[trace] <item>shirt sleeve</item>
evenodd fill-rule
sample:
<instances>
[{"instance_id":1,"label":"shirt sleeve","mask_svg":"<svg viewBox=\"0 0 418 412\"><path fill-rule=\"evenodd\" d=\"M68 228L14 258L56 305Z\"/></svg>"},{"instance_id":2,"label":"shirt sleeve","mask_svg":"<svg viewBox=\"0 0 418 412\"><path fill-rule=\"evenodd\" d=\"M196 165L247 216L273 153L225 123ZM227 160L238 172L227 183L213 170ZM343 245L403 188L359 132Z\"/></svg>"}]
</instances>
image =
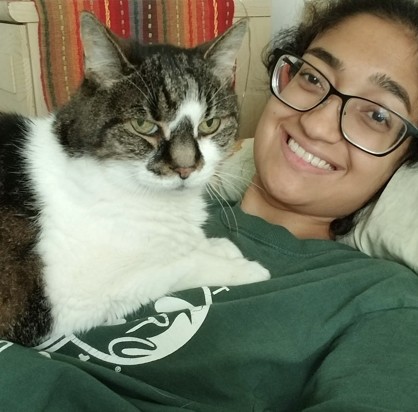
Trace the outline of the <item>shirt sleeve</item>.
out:
<instances>
[{"instance_id":1,"label":"shirt sleeve","mask_svg":"<svg viewBox=\"0 0 418 412\"><path fill-rule=\"evenodd\" d=\"M327 354L318 366L306 386L302 397L303 411L316 412L337 411L341 412L396 411L416 411L418 407L418 311L415 307L383 311L366 315L353 324L340 336L336 338Z\"/></svg>"}]
</instances>

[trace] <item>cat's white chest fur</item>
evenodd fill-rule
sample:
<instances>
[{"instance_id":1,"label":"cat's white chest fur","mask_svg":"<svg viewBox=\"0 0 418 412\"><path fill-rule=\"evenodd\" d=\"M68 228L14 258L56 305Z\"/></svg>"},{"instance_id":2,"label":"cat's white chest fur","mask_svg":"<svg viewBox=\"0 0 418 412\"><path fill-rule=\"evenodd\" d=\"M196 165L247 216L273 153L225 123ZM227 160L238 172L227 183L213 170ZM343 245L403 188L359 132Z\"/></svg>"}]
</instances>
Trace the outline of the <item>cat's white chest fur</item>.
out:
<instances>
[{"instance_id":1,"label":"cat's white chest fur","mask_svg":"<svg viewBox=\"0 0 418 412\"><path fill-rule=\"evenodd\" d=\"M168 191L148 191L139 185L135 191L135 181L147 171L136 171L138 165L127 163L103 164L94 159L69 157L58 143L51 130L51 119L37 121L27 148L27 162L41 209L39 221L41 227L37 249L43 261L46 293L51 303L55 334L67 334L88 329L113 318L120 317L165 294L178 290L199 286L249 283L268 278L267 271L254 262L246 261L234 245L223 239L206 239L201 227L206 217L204 202L200 193L202 188Z\"/></svg>"}]
</instances>

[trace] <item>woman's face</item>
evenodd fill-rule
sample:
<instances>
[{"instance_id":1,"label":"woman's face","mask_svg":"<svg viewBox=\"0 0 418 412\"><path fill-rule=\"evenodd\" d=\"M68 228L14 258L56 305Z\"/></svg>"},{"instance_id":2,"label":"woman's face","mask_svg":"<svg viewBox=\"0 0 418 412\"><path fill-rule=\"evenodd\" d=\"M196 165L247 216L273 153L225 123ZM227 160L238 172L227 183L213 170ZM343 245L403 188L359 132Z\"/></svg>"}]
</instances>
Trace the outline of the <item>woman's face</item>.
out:
<instances>
[{"instance_id":1,"label":"woman's face","mask_svg":"<svg viewBox=\"0 0 418 412\"><path fill-rule=\"evenodd\" d=\"M255 182L260 188L264 201L274 208L289 210L327 222L345 216L358 209L372 197L392 175L406 151L408 143L404 143L393 152L383 157L376 157L362 151L348 143L342 136L339 125L341 100L338 96L330 96L324 104L304 113L291 109L272 95L263 113L255 134L255 159L257 170ZM417 48L413 36L399 25L368 15L360 15L350 19L317 37L312 43L303 57L323 73L337 90L345 94L363 97L377 102L399 113L414 123L417 118L418 88L417 76L418 70ZM314 162L315 166L300 158L306 151L319 159ZM289 140L294 148L299 147L296 155L289 146ZM405 97L409 100L412 109L408 109ZM407 96L400 97L399 90L403 90ZM324 51L311 53L312 49Z\"/></svg>"}]
</instances>

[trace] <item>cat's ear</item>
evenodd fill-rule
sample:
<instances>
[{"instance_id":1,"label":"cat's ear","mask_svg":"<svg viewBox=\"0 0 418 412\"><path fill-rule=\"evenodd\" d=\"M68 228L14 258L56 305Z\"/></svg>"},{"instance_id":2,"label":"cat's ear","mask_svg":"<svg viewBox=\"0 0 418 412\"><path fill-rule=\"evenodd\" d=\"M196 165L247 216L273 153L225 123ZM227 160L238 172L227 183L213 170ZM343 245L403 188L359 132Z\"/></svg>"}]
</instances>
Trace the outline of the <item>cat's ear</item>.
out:
<instances>
[{"instance_id":1,"label":"cat's ear","mask_svg":"<svg viewBox=\"0 0 418 412\"><path fill-rule=\"evenodd\" d=\"M232 82L234 77L234 72L237 55L242 43L244 37L248 29L248 19L245 18L240 20L220 36L210 43L208 44L209 46L204 55L206 59L210 60L214 63L215 73L222 81L228 81Z\"/></svg>"},{"instance_id":2,"label":"cat's ear","mask_svg":"<svg viewBox=\"0 0 418 412\"><path fill-rule=\"evenodd\" d=\"M106 87L111 85L123 77L123 75L132 70L132 67L124 55L117 42L116 36L111 33L92 13L85 11L81 13L80 24L80 30L84 53L84 72L85 78L93 81L98 85Z\"/></svg>"}]
</instances>

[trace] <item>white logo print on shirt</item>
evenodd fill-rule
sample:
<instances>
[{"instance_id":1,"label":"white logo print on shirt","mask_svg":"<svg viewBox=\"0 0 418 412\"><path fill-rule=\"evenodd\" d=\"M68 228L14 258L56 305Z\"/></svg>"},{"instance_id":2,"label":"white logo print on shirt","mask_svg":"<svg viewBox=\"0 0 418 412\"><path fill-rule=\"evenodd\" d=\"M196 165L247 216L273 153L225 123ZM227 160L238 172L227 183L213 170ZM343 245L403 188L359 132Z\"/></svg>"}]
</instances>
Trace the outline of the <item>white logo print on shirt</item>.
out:
<instances>
[{"instance_id":1,"label":"white logo print on shirt","mask_svg":"<svg viewBox=\"0 0 418 412\"><path fill-rule=\"evenodd\" d=\"M75 355L74 351L78 351L79 360L88 361L92 358L119 366L114 369L120 372L120 366L130 366L152 362L170 355L185 345L196 333L200 328L205 320L209 311L213 296L220 292L230 290L226 287L211 291L206 287L201 288L203 304L197 306L179 297L170 296L160 298L155 302L154 307L157 313L147 318L128 322L124 318L112 323L112 329L113 337L109 335L109 330L104 331L104 339L100 341L100 348L97 342L97 329L93 334L86 333L80 338L73 335L47 341L35 348L48 357L49 353L60 352ZM94 338L94 343L89 340L90 335Z\"/></svg>"}]
</instances>

